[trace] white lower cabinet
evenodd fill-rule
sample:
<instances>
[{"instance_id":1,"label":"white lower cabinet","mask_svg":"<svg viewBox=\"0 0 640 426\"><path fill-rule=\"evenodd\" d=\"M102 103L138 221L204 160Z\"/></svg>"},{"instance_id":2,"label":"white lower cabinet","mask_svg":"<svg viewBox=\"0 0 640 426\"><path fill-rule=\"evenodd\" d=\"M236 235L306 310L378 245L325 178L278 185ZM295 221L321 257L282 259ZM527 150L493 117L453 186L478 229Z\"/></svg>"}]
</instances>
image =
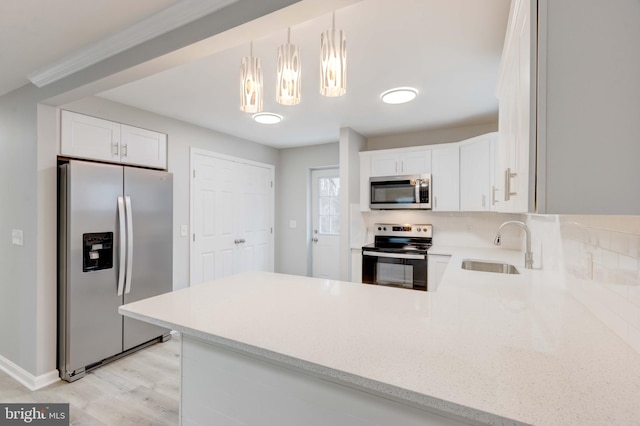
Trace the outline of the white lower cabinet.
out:
<instances>
[{"instance_id":1,"label":"white lower cabinet","mask_svg":"<svg viewBox=\"0 0 640 426\"><path fill-rule=\"evenodd\" d=\"M362 283L362 256L361 249L352 249L351 254L351 282Z\"/></svg>"},{"instance_id":2,"label":"white lower cabinet","mask_svg":"<svg viewBox=\"0 0 640 426\"><path fill-rule=\"evenodd\" d=\"M428 254L428 271L427 275L428 291L435 291L439 286L445 271L450 261L451 257L450 255L433 254Z\"/></svg>"},{"instance_id":3,"label":"white lower cabinet","mask_svg":"<svg viewBox=\"0 0 640 426\"><path fill-rule=\"evenodd\" d=\"M157 132L72 112L62 110L61 116L60 154L64 156L125 164L136 165L163 169L167 169L167 135Z\"/></svg>"}]
</instances>

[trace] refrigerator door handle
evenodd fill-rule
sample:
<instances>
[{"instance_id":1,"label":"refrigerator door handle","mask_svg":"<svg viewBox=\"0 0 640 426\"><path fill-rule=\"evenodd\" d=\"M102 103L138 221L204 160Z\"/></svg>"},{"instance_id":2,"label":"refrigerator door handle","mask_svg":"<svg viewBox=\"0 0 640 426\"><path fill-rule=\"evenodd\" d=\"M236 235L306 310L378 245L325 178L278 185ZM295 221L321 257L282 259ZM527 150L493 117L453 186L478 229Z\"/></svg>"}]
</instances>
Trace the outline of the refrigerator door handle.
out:
<instances>
[{"instance_id":1,"label":"refrigerator door handle","mask_svg":"<svg viewBox=\"0 0 640 426\"><path fill-rule=\"evenodd\" d=\"M119 270L118 277L117 296L123 296L125 277L125 263L126 251L125 242L126 238L125 217L125 211L124 198L120 195L117 199L118 210L119 226Z\"/></svg>"},{"instance_id":2,"label":"refrigerator door handle","mask_svg":"<svg viewBox=\"0 0 640 426\"><path fill-rule=\"evenodd\" d=\"M132 266L133 254L133 234L132 213L132 209L131 200L130 196L126 196L125 199L126 210L127 228L127 261L125 283L125 294L129 293L131 289Z\"/></svg>"}]
</instances>

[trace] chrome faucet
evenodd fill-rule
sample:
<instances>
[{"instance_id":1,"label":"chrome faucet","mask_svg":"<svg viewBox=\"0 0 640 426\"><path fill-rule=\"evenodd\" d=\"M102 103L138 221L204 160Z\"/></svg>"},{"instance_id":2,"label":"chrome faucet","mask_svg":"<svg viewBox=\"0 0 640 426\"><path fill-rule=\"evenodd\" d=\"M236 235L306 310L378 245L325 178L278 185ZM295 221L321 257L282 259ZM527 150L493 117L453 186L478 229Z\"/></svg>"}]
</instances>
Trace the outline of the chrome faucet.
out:
<instances>
[{"instance_id":1,"label":"chrome faucet","mask_svg":"<svg viewBox=\"0 0 640 426\"><path fill-rule=\"evenodd\" d=\"M501 245L501 232L504 227L508 225L516 225L520 227L525 231L526 239L525 265L525 269L532 269L533 265L533 254L531 248L531 234L529 229L527 225L523 222L513 220L515 221L507 221L501 224L497 231L496 236L494 242L495 245Z\"/></svg>"}]
</instances>

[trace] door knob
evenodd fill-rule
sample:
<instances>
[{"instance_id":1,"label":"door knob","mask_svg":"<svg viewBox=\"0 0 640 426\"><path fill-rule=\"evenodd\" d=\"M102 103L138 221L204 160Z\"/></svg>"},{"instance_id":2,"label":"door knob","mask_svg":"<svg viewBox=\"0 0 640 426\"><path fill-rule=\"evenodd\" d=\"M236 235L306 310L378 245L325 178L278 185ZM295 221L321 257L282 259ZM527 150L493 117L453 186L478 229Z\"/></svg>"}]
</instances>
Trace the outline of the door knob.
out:
<instances>
[{"instance_id":1,"label":"door knob","mask_svg":"<svg viewBox=\"0 0 640 426\"><path fill-rule=\"evenodd\" d=\"M318 238L315 238L315 237L311 240L315 243L319 242L318 241Z\"/></svg>"}]
</instances>

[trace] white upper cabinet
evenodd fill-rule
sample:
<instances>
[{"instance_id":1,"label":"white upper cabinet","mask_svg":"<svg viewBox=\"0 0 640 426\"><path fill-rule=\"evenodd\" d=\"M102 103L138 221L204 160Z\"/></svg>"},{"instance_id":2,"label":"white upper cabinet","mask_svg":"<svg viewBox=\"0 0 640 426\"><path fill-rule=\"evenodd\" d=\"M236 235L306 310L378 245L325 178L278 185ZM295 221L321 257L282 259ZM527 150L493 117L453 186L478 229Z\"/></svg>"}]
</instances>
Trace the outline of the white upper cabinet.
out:
<instances>
[{"instance_id":1,"label":"white upper cabinet","mask_svg":"<svg viewBox=\"0 0 640 426\"><path fill-rule=\"evenodd\" d=\"M121 162L126 164L141 165L160 168L166 168L167 150L167 134L160 133L123 124L121 127Z\"/></svg>"},{"instance_id":2,"label":"white upper cabinet","mask_svg":"<svg viewBox=\"0 0 640 426\"><path fill-rule=\"evenodd\" d=\"M530 0L513 0L508 23L498 81L497 94L499 101L499 122L498 153L496 169L496 181L498 201L496 206L499 211L508 212L527 212L533 209L533 202L529 200L529 155L531 134L530 130L532 89L531 82L532 67L531 56L531 7Z\"/></svg>"},{"instance_id":3,"label":"white upper cabinet","mask_svg":"<svg viewBox=\"0 0 640 426\"><path fill-rule=\"evenodd\" d=\"M432 179L431 183L433 199L432 200L432 209L435 211L460 211L460 150L458 142L453 144L443 144L432 150Z\"/></svg>"},{"instance_id":4,"label":"white upper cabinet","mask_svg":"<svg viewBox=\"0 0 640 426\"><path fill-rule=\"evenodd\" d=\"M67 111L61 111L61 142L60 153L64 156L144 166L162 169L167 169L167 135L156 132Z\"/></svg>"},{"instance_id":5,"label":"white upper cabinet","mask_svg":"<svg viewBox=\"0 0 640 426\"><path fill-rule=\"evenodd\" d=\"M461 143L460 148L460 211L490 211L495 210L497 189L494 183L494 169L495 147L497 140L497 132L485 135L479 136Z\"/></svg>"},{"instance_id":6,"label":"white upper cabinet","mask_svg":"<svg viewBox=\"0 0 640 426\"><path fill-rule=\"evenodd\" d=\"M370 176L389 176L415 174L431 173L431 158L429 150L423 149L422 150L410 151L385 150L381 152L372 151L371 158Z\"/></svg>"},{"instance_id":7,"label":"white upper cabinet","mask_svg":"<svg viewBox=\"0 0 640 426\"><path fill-rule=\"evenodd\" d=\"M61 122L61 154L67 156L106 161L120 161L120 155L119 151L120 143L120 124L105 120L66 111L62 111Z\"/></svg>"}]
</instances>

